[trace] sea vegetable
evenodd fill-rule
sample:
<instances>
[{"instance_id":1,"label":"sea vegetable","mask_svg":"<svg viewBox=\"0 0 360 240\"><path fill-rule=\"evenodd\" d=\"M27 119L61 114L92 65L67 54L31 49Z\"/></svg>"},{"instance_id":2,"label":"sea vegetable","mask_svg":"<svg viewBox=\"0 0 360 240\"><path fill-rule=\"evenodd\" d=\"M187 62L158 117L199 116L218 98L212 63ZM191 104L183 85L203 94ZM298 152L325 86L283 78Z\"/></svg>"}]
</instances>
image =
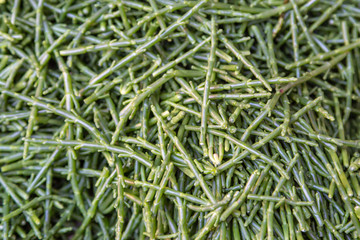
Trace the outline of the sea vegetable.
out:
<instances>
[{"instance_id":1,"label":"sea vegetable","mask_svg":"<svg viewBox=\"0 0 360 240\"><path fill-rule=\"evenodd\" d=\"M356 0L255 0L208 0L178 1L174 0L112 1L2 0L0 4L0 229L1 239L325 239L360 239L360 171L359 151L360 145L360 90L360 2Z\"/></svg>"}]
</instances>

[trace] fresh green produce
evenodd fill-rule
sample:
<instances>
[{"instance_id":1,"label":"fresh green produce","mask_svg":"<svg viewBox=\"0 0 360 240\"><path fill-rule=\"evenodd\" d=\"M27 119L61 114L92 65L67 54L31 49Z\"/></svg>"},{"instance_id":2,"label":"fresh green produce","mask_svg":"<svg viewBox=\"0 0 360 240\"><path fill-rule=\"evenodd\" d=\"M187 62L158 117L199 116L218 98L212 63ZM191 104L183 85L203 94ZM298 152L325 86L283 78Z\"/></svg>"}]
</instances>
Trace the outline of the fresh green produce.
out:
<instances>
[{"instance_id":1,"label":"fresh green produce","mask_svg":"<svg viewBox=\"0 0 360 240\"><path fill-rule=\"evenodd\" d=\"M64 1L50 0L0 0L0 239L190 239L301 240L306 239L347 240L360 238L360 51L360 0L354 0L134 0L68 0Z\"/></svg>"}]
</instances>

